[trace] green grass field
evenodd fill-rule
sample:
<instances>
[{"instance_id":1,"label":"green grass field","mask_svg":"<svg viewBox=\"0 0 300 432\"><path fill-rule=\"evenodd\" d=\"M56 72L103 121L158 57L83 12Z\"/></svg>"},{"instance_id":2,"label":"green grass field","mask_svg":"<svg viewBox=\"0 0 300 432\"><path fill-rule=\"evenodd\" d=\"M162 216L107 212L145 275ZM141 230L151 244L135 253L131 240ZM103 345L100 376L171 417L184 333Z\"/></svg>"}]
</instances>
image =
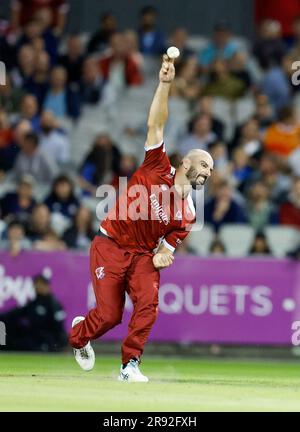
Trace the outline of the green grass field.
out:
<instances>
[{"instance_id":1,"label":"green grass field","mask_svg":"<svg viewBox=\"0 0 300 432\"><path fill-rule=\"evenodd\" d=\"M147 411L300 411L300 364L295 362L283 362L233 361L221 359L213 360L144 357L142 370L152 381L144 384L121 383L116 380L120 360L116 357L97 357L95 369L90 373L81 372L71 355L28 355L8 354L1 352L0 357L0 411Z\"/></svg>"}]
</instances>

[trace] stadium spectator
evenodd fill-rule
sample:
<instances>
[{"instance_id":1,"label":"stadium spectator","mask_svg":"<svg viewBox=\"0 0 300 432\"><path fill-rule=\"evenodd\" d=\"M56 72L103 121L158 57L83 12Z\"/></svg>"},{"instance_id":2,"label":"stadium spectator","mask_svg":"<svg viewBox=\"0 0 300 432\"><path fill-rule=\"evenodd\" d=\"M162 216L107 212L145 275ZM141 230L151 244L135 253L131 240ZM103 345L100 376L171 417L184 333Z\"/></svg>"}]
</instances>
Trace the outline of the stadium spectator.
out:
<instances>
[{"instance_id":1,"label":"stadium spectator","mask_svg":"<svg viewBox=\"0 0 300 432\"><path fill-rule=\"evenodd\" d=\"M260 180L268 187L272 201L275 204L281 203L283 198L287 194L290 189L291 182L289 177L285 174L281 172L280 165L278 159L275 155L264 153L259 160L258 169L254 171L248 184L249 189L255 181Z\"/></svg>"},{"instance_id":2,"label":"stadium spectator","mask_svg":"<svg viewBox=\"0 0 300 432\"><path fill-rule=\"evenodd\" d=\"M264 233L262 232L258 232L255 236L255 237L251 246L249 253L250 256L258 256L271 255L271 251L267 241L267 239Z\"/></svg>"},{"instance_id":3,"label":"stadium spectator","mask_svg":"<svg viewBox=\"0 0 300 432\"><path fill-rule=\"evenodd\" d=\"M69 8L67 1L63 0L42 0L44 1L36 0L13 0L11 8L11 23L13 31L17 32L38 12L42 9L49 8L51 15L51 25L59 34L63 32L65 26L67 13Z\"/></svg>"},{"instance_id":4,"label":"stadium spectator","mask_svg":"<svg viewBox=\"0 0 300 432\"><path fill-rule=\"evenodd\" d=\"M80 207L75 214L72 226L66 230L63 236L63 239L66 244L68 248L72 249L83 250L87 251L89 249L90 243L93 238L95 234L93 227L93 221L91 212L85 207Z\"/></svg>"},{"instance_id":5,"label":"stadium spectator","mask_svg":"<svg viewBox=\"0 0 300 432\"><path fill-rule=\"evenodd\" d=\"M103 93L104 85L103 79L98 66L96 58L90 57L84 61L83 65L82 78L80 88L81 99L83 103L92 105L97 104L101 101L102 93Z\"/></svg>"},{"instance_id":6,"label":"stadium spectator","mask_svg":"<svg viewBox=\"0 0 300 432\"><path fill-rule=\"evenodd\" d=\"M79 206L79 202L75 195L74 190L74 186L72 182L68 176L63 174L58 176L55 180L53 184L52 189L48 197L46 198L45 203L49 209L51 213L60 213L64 216L68 218L72 218L76 212Z\"/></svg>"},{"instance_id":7,"label":"stadium spectator","mask_svg":"<svg viewBox=\"0 0 300 432\"><path fill-rule=\"evenodd\" d=\"M18 121L22 120L26 120L30 122L32 130L36 132L39 132L40 126L40 120L38 102L37 98L33 95L29 94L26 94L23 98L21 104L21 110L20 117Z\"/></svg>"},{"instance_id":8,"label":"stadium spectator","mask_svg":"<svg viewBox=\"0 0 300 432\"><path fill-rule=\"evenodd\" d=\"M191 49L189 48L187 44L189 35L188 34L187 29L182 27L178 27L171 33L170 40L170 46L174 46L178 48L180 52L180 61L184 61L188 58L192 56L195 56L195 52Z\"/></svg>"},{"instance_id":9,"label":"stadium spectator","mask_svg":"<svg viewBox=\"0 0 300 432\"><path fill-rule=\"evenodd\" d=\"M12 86L14 87L21 88L26 85L28 81L32 78L34 72L35 66L35 53L34 49L31 45L27 44L21 47L18 52L15 66L11 72Z\"/></svg>"},{"instance_id":10,"label":"stadium spectator","mask_svg":"<svg viewBox=\"0 0 300 432\"><path fill-rule=\"evenodd\" d=\"M99 66L104 80L109 81L110 85L116 92L120 92L124 87L129 86L140 85L142 82L142 74L137 64L128 51L128 46L122 33L114 33L110 39L110 50L100 59Z\"/></svg>"},{"instance_id":11,"label":"stadium spectator","mask_svg":"<svg viewBox=\"0 0 300 432\"><path fill-rule=\"evenodd\" d=\"M39 203L41 204L36 204L32 211L31 217L28 223L26 231L28 238L33 242L40 239L47 233L51 230L51 216L50 212L48 208L45 204Z\"/></svg>"},{"instance_id":12,"label":"stadium spectator","mask_svg":"<svg viewBox=\"0 0 300 432\"><path fill-rule=\"evenodd\" d=\"M1 242L0 249L8 251L9 254L14 257L18 256L21 252L25 250L29 250L31 247L30 241L25 237L25 230L23 224L17 220L12 220L8 225L7 229L6 236Z\"/></svg>"},{"instance_id":13,"label":"stadium spectator","mask_svg":"<svg viewBox=\"0 0 300 432\"><path fill-rule=\"evenodd\" d=\"M58 165L62 165L68 163L70 159L70 144L67 135L60 129L59 124L53 113L50 111L45 111L41 113L40 132L39 136L40 140L40 148L51 157L52 160L55 160Z\"/></svg>"},{"instance_id":14,"label":"stadium spectator","mask_svg":"<svg viewBox=\"0 0 300 432\"><path fill-rule=\"evenodd\" d=\"M127 55L136 63L137 66L141 71L144 66L144 59L142 54L140 53L139 48L138 36L136 32L132 30L128 29L123 32L123 35L125 43Z\"/></svg>"},{"instance_id":15,"label":"stadium spectator","mask_svg":"<svg viewBox=\"0 0 300 432\"><path fill-rule=\"evenodd\" d=\"M20 109L22 99L24 95L24 91L21 89L12 85L12 81L10 75L6 75L6 85L0 85L0 109L4 110L9 114L17 114Z\"/></svg>"},{"instance_id":16,"label":"stadium spectator","mask_svg":"<svg viewBox=\"0 0 300 432\"><path fill-rule=\"evenodd\" d=\"M236 128L235 134L230 146L231 151L235 149L236 147L240 147L244 149L245 153L250 156L257 156L261 153L262 147L261 138L261 134L259 130L259 123L256 117L250 117L244 124Z\"/></svg>"},{"instance_id":17,"label":"stadium spectator","mask_svg":"<svg viewBox=\"0 0 300 432\"><path fill-rule=\"evenodd\" d=\"M180 165L182 158L181 154L179 152L175 151L169 155L170 165L177 169Z\"/></svg>"},{"instance_id":18,"label":"stadium spectator","mask_svg":"<svg viewBox=\"0 0 300 432\"><path fill-rule=\"evenodd\" d=\"M82 189L93 196L95 196L97 187L104 183L110 184L114 177L114 175L120 173L120 166L121 154L117 146L113 144L111 138L106 134L102 134L97 137L91 150L88 154L80 169L79 183Z\"/></svg>"},{"instance_id":19,"label":"stadium spectator","mask_svg":"<svg viewBox=\"0 0 300 432\"><path fill-rule=\"evenodd\" d=\"M202 96L202 98L201 96L196 104L195 111L195 112L201 114L206 114L210 116L211 117L212 125L212 129L214 133L218 136L218 138L222 140L224 137L224 123L219 118L215 117L214 113L213 112L213 106L214 102L213 97L209 96Z\"/></svg>"},{"instance_id":20,"label":"stadium spectator","mask_svg":"<svg viewBox=\"0 0 300 432\"><path fill-rule=\"evenodd\" d=\"M51 28L52 18L53 14L49 8L42 8L33 15L41 27L42 32L41 37L43 43L43 47L49 55L51 61L51 65L55 65L57 61L58 55L58 51L60 39L61 34L59 30L54 30ZM37 50L37 46L35 49Z\"/></svg>"},{"instance_id":21,"label":"stadium spectator","mask_svg":"<svg viewBox=\"0 0 300 432\"><path fill-rule=\"evenodd\" d=\"M18 49L24 45L30 45L34 49L37 45L37 40L41 41L42 39L42 43L44 46L44 41L42 37L42 25L36 18L32 17L31 17L26 24L25 24L19 39L18 38L17 45L17 49Z\"/></svg>"},{"instance_id":22,"label":"stadium spectator","mask_svg":"<svg viewBox=\"0 0 300 432\"><path fill-rule=\"evenodd\" d=\"M280 66L282 60L285 53L285 47L283 42L281 38L281 27L279 22L275 20L270 19L266 19L260 24L259 28L258 37L254 45L253 50L253 54L257 59L262 69L268 68L272 65L276 66Z\"/></svg>"},{"instance_id":23,"label":"stadium spectator","mask_svg":"<svg viewBox=\"0 0 300 432\"><path fill-rule=\"evenodd\" d=\"M213 62L209 79L203 90L202 94L205 96L221 97L226 99L233 100L242 97L245 93L246 87L244 82L239 78L238 78L231 73L225 61L220 59L218 59Z\"/></svg>"},{"instance_id":24,"label":"stadium spectator","mask_svg":"<svg viewBox=\"0 0 300 432\"><path fill-rule=\"evenodd\" d=\"M289 104L290 104L291 100L292 92L291 93L292 88L290 80L285 71L281 66L275 65L271 65L265 67L264 73L262 78L258 85L258 89L269 98L272 105L275 113L277 113L280 109Z\"/></svg>"},{"instance_id":25,"label":"stadium spectator","mask_svg":"<svg viewBox=\"0 0 300 432\"><path fill-rule=\"evenodd\" d=\"M64 327L64 320L66 315L61 305L52 293L49 279L40 274L33 278L33 283L35 294L35 298L22 307L18 307L0 315L0 320L5 322L7 332L10 336L5 347L6 350L23 351L40 351L44 352L59 351L63 349L67 344L67 336Z\"/></svg>"},{"instance_id":26,"label":"stadium spectator","mask_svg":"<svg viewBox=\"0 0 300 432\"><path fill-rule=\"evenodd\" d=\"M108 47L110 39L113 33L117 31L117 21L115 15L111 12L107 12L100 16L100 23L99 30L94 33L88 43L87 50L88 53L95 53L95 52L99 53L103 51Z\"/></svg>"},{"instance_id":27,"label":"stadium spectator","mask_svg":"<svg viewBox=\"0 0 300 432\"><path fill-rule=\"evenodd\" d=\"M267 186L261 181L257 181L257 182L253 184L249 190L248 195L248 200L246 206L247 214L249 222L256 231L262 231L266 225L275 224L279 222L278 212L270 200L269 191Z\"/></svg>"},{"instance_id":28,"label":"stadium spectator","mask_svg":"<svg viewBox=\"0 0 300 432\"><path fill-rule=\"evenodd\" d=\"M39 184L47 184L51 183L55 176L58 168L54 160L39 147L39 138L35 133L31 132L26 134L21 142L21 150L16 159L12 172L13 176L18 180L25 174L30 173Z\"/></svg>"},{"instance_id":29,"label":"stadium spectator","mask_svg":"<svg viewBox=\"0 0 300 432\"><path fill-rule=\"evenodd\" d=\"M242 191L249 180L253 171L251 165L249 156L243 147L240 146L235 148L232 155L231 172L231 179L236 188Z\"/></svg>"},{"instance_id":30,"label":"stadium spectator","mask_svg":"<svg viewBox=\"0 0 300 432\"><path fill-rule=\"evenodd\" d=\"M60 118L64 118L68 116L75 120L79 117L80 113L80 102L79 91L67 85L67 73L65 69L61 66L57 66L52 69L50 76L50 88L45 98L43 109L48 111L52 111L56 117Z\"/></svg>"},{"instance_id":31,"label":"stadium spectator","mask_svg":"<svg viewBox=\"0 0 300 432\"><path fill-rule=\"evenodd\" d=\"M60 56L57 63L63 66L67 72L68 79L67 80L68 84L76 83L79 84L81 77L82 70L84 59L83 46L81 38L79 34L74 34L69 36L67 43L67 51L65 55Z\"/></svg>"},{"instance_id":32,"label":"stadium spectator","mask_svg":"<svg viewBox=\"0 0 300 432\"><path fill-rule=\"evenodd\" d=\"M292 187L291 193L290 193L288 201L285 202L281 205L279 214L281 224L294 226L300 229L300 177L296 177L293 182Z\"/></svg>"},{"instance_id":33,"label":"stadium spectator","mask_svg":"<svg viewBox=\"0 0 300 432\"><path fill-rule=\"evenodd\" d=\"M13 166L24 141L26 134L32 131L31 123L27 120L20 120L15 126L13 130L13 138L12 142L9 146L4 149L5 150L4 159L5 157L4 163L6 171L11 170Z\"/></svg>"},{"instance_id":34,"label":"stadium spectator","mask_svg":"<svg viewBox=\"0 0 300 432\"><path fill-rule=\"evenodd\" d=\"M138 168L138 164L136 156L132 154L123 154L121 155L119 172L115 174L115 175L111 183L115 188L116 190L120 192L119 189L119 178L122 177L126 177L128 181L137 169Z\"/></svg>"},{"instance_id":35,"label":"stadium spectator","mask_svg":"<svg viewBox=\"0 0 300 432\"><path fill-rule=\"evenodd\" d=\"M41 237L33 242L33 249L40 251L48 252L55 251L61 251L66 249L66 246L64 242L60 239L58 235L54 230L50 229L40 236Z\"/></svg>"},{"instance_id":36,"label":"stadium spectator","mask_svg":"<svg viewBox=\"0 0 300 432\"><path fill-rule=\"evenodd\" d=\"M35 96L38 102L38 106L42 108L47 93L49 89L49 79L50 57L46 51L40 51L36 56L35 65L35 69L34 73L30 79L26 83L23 87L25 91Z\"/></svg>"},{"instance_id":37,"label":"stadium spectator","mask_svg":"<svg viewBox=\"0 0 300 432\"><path fill-rule=\"evenodd\" d=\"M208 146L214 142L218 139L217 135L213 132L212 127L212 119L210 115L204 113L198 115L194 120L192 126L191 131L179 145L179 150L181 154L186 154L190 150L194 148L199 148L207 151Z\"/></svg>"},{"instance_id":38,"label":"stadium spectator","mask_svg":"<svg viewBox=\"0 0 300 432\"><path fill-rule=\"evenodd\" d=\"M296 120L295 115L294 109L288 106L281 109L278 114L278 122L275 123L268 128L267 128L264 139L264 146L265 150L269 152L284 158L288 157L293 151L300 147L300 129L299 125Z\"/></svg>"},{"instance_id":39,"label":"stadium spectator","mask_svg":"<svg viewBox=\"0 0 300 432\"><path fill-rule=\"evenodd\" d=\"M238 45L232 38L232 33L229 25L224 19L215 24L214 29L213 38L210 42L207 47L202 50L199 55L199 63L206 71L216 59L229 60L239 49Z\"/></svg>"},{"instance_id":40,"label":"stadium spectator","mask_svg":"<svg viewBox=\"0 0 300 432\"><path fill-rule=\"evenodd\" d=\"M206 223L213 225L216 230L218 230L222 224L229 223L246 223L247 221L244 211L240 204L237 203L233 197L233 189L231 185L226 181L222 181L219 185L218 189L215 196L208 201L205 206L205 219Z\"/></svg>"},{"instance_id":41,"label":"stadium spectator","mask_svg":"<svg viewBox=\"0 0 300 432\"><path fill-rule=\"evenodd\" d=\"M268 96L262 93L258 93L255 98L255 117L257 120L259 125L259 129L260 133L263 133L267 127L271 125L274 121L273 110L269 100Z\"/></svg>"},{"instance_id":42,"label":"stadium spectator","mask_svg":"<svg viewBox=\"0 0 300 432\"><path fill-rule=\"evenodd\" d=\"M198 68L197 61L195 57L189 57L186 61L179 64L177 68L177 73L171 88L171 95L174 99L174 97L180 98L187 101L192 103L199 97L201 89L201 85L198 76Z\"/></svg>"},{"instance_id":43,"label":"stadium spectator","mask_svg":"<svg viewBox=\"0 0 300 432\"><path fill-rule=\"evenodd\" d=\"M229 63L229 70L231 74L245 84L244 85L245 92L251 90L252 84L252 79L250 74L247 69L247 56L246 52L238 51L230 58Z\"/></svg>"},{"instance_id":44,"label":"stadium spectator","mask_svg":"<svg viewBox=\"0 0 300 432\"><path fill-rule=\"evenodd\" d=\"M155 7L151 6L145 6L140 12L140 21L138 35L139 33L139 42L140 50L143 54L152 55L156 55L161 54L165 51L166 47L166 42L165 37L163 33L157 29L156 25L157 15L157 11Z\"/></svg>"},{"instance_id":45,"label":"stadium spectator","mask_svg":"<svg viewBox=\"0 0 300 432\"><path fill-rule=\"evenodd\" d=\"M7 172L12 169L15 162L17 156L22 145L25 134L31 131L31 127L30 123L26 120L22 120L16 125L13 131L12 141L5 146L0 149L0 171Z\"/></svg>"},{"instance_id":46,"label":"stadium spectator","mask_svg":"<svg viewBox=\"0 0 300 432\"><path fill-rule=\"evenodd\" d=\"M8 220L15 217L20 221L24 223L28 222L33 208L35 204L35 199L33 195L33 178L27 174L22 177L19 182L17 188L16 192L9 192L3 196L0 200L0 213L2 218Z\"/></svg>"},{"instance_id":47,"label":"stadium spectator","mask_svg":"<svg viewBox=\"0 0 300 432\"><path fill-rule=\"evenodd\" d=\"M219 140L209 145L208 150L212 157L213 157L214 163L214 171L219 173L220 174L222 178L228 178L228 177L230 173L230 165L228 155L227 147L225 143Z\"/></svg>"}]
</instances>

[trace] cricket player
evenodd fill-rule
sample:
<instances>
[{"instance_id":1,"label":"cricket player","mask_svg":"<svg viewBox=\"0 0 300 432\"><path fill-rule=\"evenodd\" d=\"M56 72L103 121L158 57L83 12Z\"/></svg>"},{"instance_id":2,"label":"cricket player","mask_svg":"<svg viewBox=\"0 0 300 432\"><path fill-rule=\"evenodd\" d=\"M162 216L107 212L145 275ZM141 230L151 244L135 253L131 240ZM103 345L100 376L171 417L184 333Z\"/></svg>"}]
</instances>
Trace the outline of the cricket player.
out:
<instances>
[{"instance_id":1,"label":"cricket player","mask_svg":"<svg viewBox=\"0 0 300 432\"><path fill-rule=\"evenodd\" d=\"M132 177L125 192L123 192L100 226L99 232L92 242L90 252L90 268L97 306L84 317L74 317L69 341L74 350L75 359L83 370L88 371L94 367L95 355L90 341L99 338L122 321L126 291L133 302L133 311L128 329L128 334L122 344L122 363L119 376L119 381L140 382L147 382L148 378L141 373L139 366L144 347L158 313L158 296L160 276L160 270L171 266L175 260L173 254L177 245L186 237L189 231L188 227L195 222L195 210L191 196L191 189L203 186L212 173L214 161L208 152L198 149L192 150L184 156L179 168L175 170L170 164L163 139L164 129L168 116L168 98L171 84L175 76L175 68L172 59L164 54L159 76L159 83L152 102L148 118L148 131L145 147L145 157L142 164ZM164 199L165 194L173 195L171 200ZM139 198L139 205L135 207L137 191Z\"/></svg>"}]
</instances>

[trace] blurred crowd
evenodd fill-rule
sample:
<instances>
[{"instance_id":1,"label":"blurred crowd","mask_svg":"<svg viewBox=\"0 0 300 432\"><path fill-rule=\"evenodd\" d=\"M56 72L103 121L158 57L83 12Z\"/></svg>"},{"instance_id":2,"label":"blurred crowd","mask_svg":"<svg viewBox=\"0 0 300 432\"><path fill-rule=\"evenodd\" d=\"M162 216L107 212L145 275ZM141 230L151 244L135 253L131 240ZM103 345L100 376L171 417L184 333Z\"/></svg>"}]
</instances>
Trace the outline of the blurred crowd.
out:
<instances>
[{"instance_id":1,"label":"blurred crowd","mask_svg":"<svg viewBox=\"0 0 300 432\"><path fill-rule=\"evenodd\" d=\"M263 229L269 225L287 225L300 229L300 99L299 86L292 84L293 62L300 60L300 17L294 17L292 38L284 39L279 21L265 19L260 23L254 40L246 40L235 35L226 20L216 23L208 40L197 48L195 42L202 35L189 35L187 29L178 27L166 35L157 25L158 10L147 6L140 11L136 29L121 29L113 11L101 15L98 31L88 35L65 33L69 6L66 0L49 0L45 2L13 0L11 4L11 20L0 17L0 53L7 70L6 83L0 87L0 247L15 255L26 248L47 251L73 249L86 251L96 231L95 208L86 204L88 197L95 198L98 185L108 183L118 188L118 176L131 176L140 162L139 152L128 151L107 132L98 134L79 163L73 163L74 146L71 131L81 120L86 107L96 110L101 106L111 107L128 88L146 88L149 78L157 82L158 68L150 78L146 68L150 59L159 59L169 45L176 45L182 53L176 64L176 77L171 89L170 103L174 106L183 103L187 110L179 129L171 109L167 144L173 166L177 167L181 156L193 147L209 150L215 161L215 169L205 194L205 222L215 228L216 236L211 245L210 254L225 255L227 250L217 235L221 227L227 223L250 224L257 233L248 254L271 254ZM146 124L126 128L123 133L134 139L141 129L145 137ZM177 253L194 253L185 242ZM228 127L225 112L232 118L243 118ZM44 185L43 194L34 191ZM132 110L129 100L125 110Z\"/></svg>"}]
</instances>

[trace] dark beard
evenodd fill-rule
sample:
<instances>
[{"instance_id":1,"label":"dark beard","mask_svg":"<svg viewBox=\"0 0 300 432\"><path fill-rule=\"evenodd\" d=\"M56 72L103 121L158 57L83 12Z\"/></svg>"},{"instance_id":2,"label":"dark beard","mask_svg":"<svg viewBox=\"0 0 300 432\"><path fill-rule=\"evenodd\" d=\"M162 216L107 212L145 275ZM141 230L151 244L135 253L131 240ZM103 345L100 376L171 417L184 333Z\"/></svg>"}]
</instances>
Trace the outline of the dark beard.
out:
<instances>
[{"instance_id":1,"label":"dark beard","mask_svg":"<svg viewBox=\"0 0 300 432\"><path fill-rule=\"evenodd\" d=\"M197 172L195 168L191 166L188 171L187 170L186 176L190 182L191 185L194 190L199 189L203 186L202 185L197 184L196 179L197 181Z\"/></svg>"},{"instance_id":2,"label":"dark beard","mask_svg":"<svg viewBox=\"0 0 300 432\"><path fill-rule=\"evenodd\" d=\"M187 170L186 176L189 181L191 185L194 190L198 188L196 187L198 186L196 181L197 177L197 172L194 167L191 166L188 171Z\"/></svg>"}]
</instances>

